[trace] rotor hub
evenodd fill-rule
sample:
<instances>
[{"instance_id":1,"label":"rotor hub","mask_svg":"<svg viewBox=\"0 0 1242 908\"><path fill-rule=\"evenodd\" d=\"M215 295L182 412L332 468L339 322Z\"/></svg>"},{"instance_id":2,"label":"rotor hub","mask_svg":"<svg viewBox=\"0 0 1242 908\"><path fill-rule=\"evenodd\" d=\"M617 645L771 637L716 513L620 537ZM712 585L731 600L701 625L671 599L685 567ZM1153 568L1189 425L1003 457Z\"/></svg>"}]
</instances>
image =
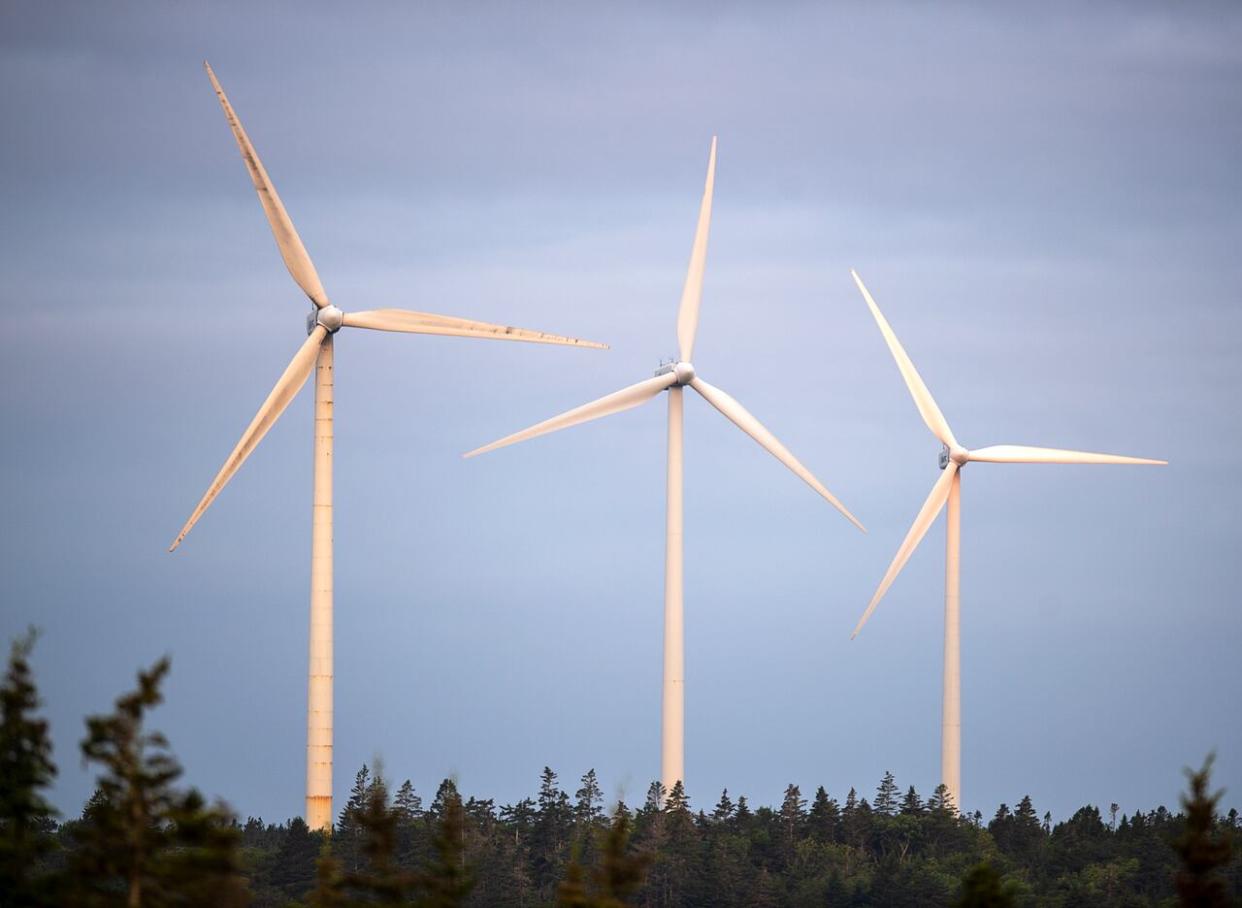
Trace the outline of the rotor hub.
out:
<instances>
[{"instance_id":1,"label":"rotor hub","mask_svg":"<svg viewBox=\"0 0 1242 908\"><path fill-rule=\"evenodd\" d=\"M943 445L939 457L939 466L941 470L945 470L950 462L955 463L959 468L969 462L969 451L961 446L953 446Z\"/></svg>"},{"instance_id":2,"label":"rotor hub","mask_svg":"<svg viewBox=\"0 0 1242 908\"><path fill-rule=\"evenodd\" d=\"M695 377L695 370L692 364L688 362L678 362L673 367L672 372L676 379L678 386L683 386L689 384Z\"/></svg>"},{"instance_id":3,"label":"rotor hub","mask_svg":"<svg viewBox=\"0 0 1242 908\"><path fill-rule=\"evenodd\" d=\"M307 319L307 334L312 333L316 326L323 326L331 334L335 333L342 327L344 312L335 306L330 304L321 308L313 308Z\"/></svg>"}]
</instances>

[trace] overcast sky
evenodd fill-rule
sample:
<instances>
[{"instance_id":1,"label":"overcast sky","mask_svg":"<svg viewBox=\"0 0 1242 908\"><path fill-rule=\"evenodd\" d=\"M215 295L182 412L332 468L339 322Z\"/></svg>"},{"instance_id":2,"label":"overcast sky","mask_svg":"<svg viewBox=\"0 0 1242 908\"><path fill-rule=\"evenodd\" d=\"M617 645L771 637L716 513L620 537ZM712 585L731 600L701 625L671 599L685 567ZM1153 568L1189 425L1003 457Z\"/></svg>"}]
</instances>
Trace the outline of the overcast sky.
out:
<instances>
[{"instance_id":1,"label":"overcast sky","mask_svg":"<svg viewBox=\"0 0 1242 908\"><path fill-rule=\"evenodd\" d=\"M336 363L336 806L361 763L375 756L427 797L451 773L467 792L510 802L533 792L546 763L572 788L594 766L608 794L638 800L659 770L665 402L469 461L460 452L643 378L675 350L675 318L712 134L720 136L715 212L695 362L701 375L741 400L869 526L865 537L697 396L686 403L687 787L694 807L710 807L723 788L771 804L789 782L870 796L885 769L926 795L938 783L944 527L937 522L858 640L848 635L935 478L937 451L847 270L858 268L964 444L1027 443L1168 458L1168 468L969 466L963 476L963 807L991 812L1026 795L1059 818L1086 802L1132 810L1175 804L1184 768L1215 748L1227 803L1242 806L1242 611L1238 607L1242 357L1242 10L1235 4L733 6L444 4L49 4L9 0L0 7L0 294L4 316L0 635L43 628L35 660L61 768L54 801L75 816L92 785L77 756L84 714L106 710L140 667L171 653L168 704L155 715L197 786L269 821L303 812L312 394L304 391L175 555L164 550L303 338L307 302L287 275L200 61L210 59L291 213L334 302L345 310L398 306L510 323L609 342L608 352L354 331L338 336Z\"/></svg>"}]
</instances>

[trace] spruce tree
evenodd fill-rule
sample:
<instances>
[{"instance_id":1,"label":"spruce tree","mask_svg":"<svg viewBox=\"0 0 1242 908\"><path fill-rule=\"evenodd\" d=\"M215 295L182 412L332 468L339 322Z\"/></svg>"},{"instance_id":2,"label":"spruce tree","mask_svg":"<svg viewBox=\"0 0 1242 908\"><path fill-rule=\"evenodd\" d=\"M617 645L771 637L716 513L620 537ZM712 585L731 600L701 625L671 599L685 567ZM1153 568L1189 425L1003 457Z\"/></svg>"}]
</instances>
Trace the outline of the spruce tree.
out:
<instances>
[{"instance_id":1,"label":"spruce tree","mask_svg":"<svg viewBox=\"0 0 1242 908\"><path fill-rule=\"evenodd\" d=\"M897 812L899 791L893 775L890 771L886 771L878 788L875 800L872 806L875 813L884 816L892 816Z\"/></svg>"},{"instance_id":2,"label":"spruce tree","mask_svg":"<svg viewBox=\"0 0 1242 908\"><path fill-rule=\"evenodd\" d=\"M818 786L808 817L808 825L811 836L816 841L822 844L838 841L840 832L840 812L839 807L835 799L830 798L823 786Z\"/></svg>"},{"instance_id":3,"label":"spruce tree","mask_svg":"<svg viewBox=\"0 0 1242 908\"><path fill-rule=\"evenodd\" d=\"M368 765L364 763L355 775L355 780L349 796L339 815L335 831L332 837L332 849L344 872L355 872L361 869L364 833L360 821L361 815L366 809L368 794L373 782Z\"/></svg>"},{"instance_id":4,"label":"spruce tree","mask_svg":"<svg viewBox=\"0 0 1242 908\"><path fill-rule=\"evenodd\" d=\"M712 819L719 823L729 820L734 815L735 807L732 801L729 797L727 788L725 788L712 814Z\"/></svg>"},{"instance_id":5,"label":"spruce tree","mask_svg":"<svg viewBox=\"0 0 1242 908\"><path fill-rule=\"evenodd\" d=\"M1210 908L1229 905L1231 900L1221 869L1228 865L1233 850L1229 835L1216 829L1215 817L1218 803L1223 792L1210 792L1210 778L1214 755L1210 754L1198 771L1186 771L1190 790L1180 798L1186 819L1184 831L1174 845L1182 865L1176 876L1176 888L1183 905Z\"/></svg>"},{"instance_id":6,"label":"spruce tree","mask_svg":"<svg viewBox=\"0 0 1242 908\"><path fill-rule=\"evenodd\" d=\"M129 906L195 905L225 906L246 903L247 895L239 870L238 830L224 807L207 807L197 791L180 792L173 787L182 772L163 734L145 731L146 712L163 701L160 686L170 667L164 658L138 676L138 688L118 698L114 713L87 718L88 733L81 746L85 762L101 767L97 790L74 833L78 843L71 862L74 902L87 905L112 903L120 891Z\"/></svg>"},{"instance_id":7,"label":"spruce tree","mask_svg":"<svg viewBox=\"0 0 1242 908\"><path fill-rule=\"evenodd\" d=\"M804 823L806 819L806 801L801 796L800 787L791 783L787 786L780 810L780 817L787 848L791 855L794 843L801 836Z\"/></svg>"},{"instance_id":8,"label":"spruce tree","mask_svg":"<svg viewBox=\"0 0 1242 908\"><path fill-rule=\"evenodd\" d=\"M460 796L454 784L451 789L443 792L444 796L437 814L438 820L432 842L434 858L429 868L420 875L419 884L421 895L418 904L424 908L457 908L465 903L473 885L466 863L464 844L465 836L464 813Z\"/></svg>"},{"instance_id":9,"label":"spruce tree","mask_svg":"<svg viewBox=\"0 0 1242 908\"><path fill-rule=\"evenodd\" d=\"M603 794L598 782L595 771L592 767L582 776L580 788L575 792L576 802L574 808L574 822L580 829L593 830L602 819L604 815Z\"/></svg>"},{"instance_id":10,"label":"spruce tree","mask_svg":"<svg viewBox=\"0 0 1242 908\"><path fill-rule=\"evenodd\" d=\"M921 815L925 809L922 801L913 785L910 785L900 805L900 811L902 815L916 816Z\"/></svg>"},{"instance_id":11,"label":"spruce tree","mask_svg":"<svg viewBox=\"0 0 1242 908\"><path fill-rule=\"evenodd\" d=\"M393 802L393 808L403 822L411 822L422 814L422 800L416 793L410 780L406 779L399 788Z\"/></svg>"},{"instance_id":12,"label":"spruce tree","mask_svg":"<svg viewBox=\"0 0 1242 908\"><path fill-rule=\"evenodd\" d=\"M365 799L361 809L353 817L361 834L361 869L344 873L345 888L360 896L362 902L389 905L406 905L417 882L415 875L400 866L397 857L399 815L389 807L387 788L379 768L366 789Z\"/></svg>"},{"instance_id":13,"label":"spruce tree","mask_svg":"<svg viewBox=\"0 0 1242 908\"><path fill-rule=\"evenodd\" d=\"M13 904L30 905L52 904L54 899L50 880L41 878L41 864L53 847L54 811L43 795L57 773L51 757L52 750L47 721L36 716L40 703L29 660L36 636L34 630L12 643L7 671L0 692L0 890Z\"/></svg>"},{"instance_id":14,"label":"spruce tree","mask_svg":"<svg viewBox=\"0 0 1242 908\"><path fill-rule=\"evenodd\" d=\"M571 817L571 811L567 794L559 788L557 774L549 767L545 767L542 773L535 820L531 836L531 859L533 874L536 884L549 899L553 894L556 882L560 879L568 857Z\"/></svg>"}]
</instances>

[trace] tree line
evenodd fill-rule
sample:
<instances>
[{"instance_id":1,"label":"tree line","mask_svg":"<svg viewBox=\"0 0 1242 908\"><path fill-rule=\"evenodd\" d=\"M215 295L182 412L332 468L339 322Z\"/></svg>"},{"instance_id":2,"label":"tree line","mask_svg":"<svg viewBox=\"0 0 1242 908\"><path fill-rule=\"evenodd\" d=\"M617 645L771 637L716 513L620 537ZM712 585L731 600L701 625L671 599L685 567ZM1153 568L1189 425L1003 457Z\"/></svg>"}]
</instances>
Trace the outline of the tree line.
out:
<instances>
[{"instance_id":1,"label":"tree line","mask_svg":"<svg viewBox=\"0 0 1242 908\"><path fill-rule=\"evenodd\" d=\"M941 785L927 799L886 772L869 799L852 788L840 802L821 786L808 795L790 783L779 806L756 806L724 790L711 808L694 807L680 782L670 792L653 782L641 804L607 803L593 769L582 775L571 796L552 769L544 768L536 797L504 805L461 793L453 779L443 780L427 804L409 780L393 786L380 767L363 766L331 832L311 831L300 817L277 824L250 817L243 823L222 803L211 804L181 782L182 770L164 736L147 726L170 665L165 659L138 674L136 687L118 697L112 712L87 718L80 755L97 773L96 788L77 818L59 818L45 796L57 772L29 660L34 634L13 643L0 699L0 906L258 906L564 906L570 908L709 906L1137 906L1242 904L1242 850L1232 845L1242 827L1236 808L1224 813L1210 783L1211 759L1189 777L1179 812L1158 808L1127 814L1086 806L1056 824L1026 796L990 817L960 814Z\"/></svg>"}]
</instances>

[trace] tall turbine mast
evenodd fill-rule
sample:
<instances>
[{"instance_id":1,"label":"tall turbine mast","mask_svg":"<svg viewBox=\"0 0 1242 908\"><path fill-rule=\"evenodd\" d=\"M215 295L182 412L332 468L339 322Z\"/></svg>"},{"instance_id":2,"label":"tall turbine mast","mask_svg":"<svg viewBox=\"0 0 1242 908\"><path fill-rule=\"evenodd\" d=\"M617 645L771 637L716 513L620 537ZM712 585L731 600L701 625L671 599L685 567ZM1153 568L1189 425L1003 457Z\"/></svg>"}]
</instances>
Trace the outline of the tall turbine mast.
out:
<instances>
[{"instance_id":1,"label":"tall turbine mast","mask_svg":"<svg viewBox=\"0 0 1242 908\"><path fill-rule=\"evenodd\" d=\"M684 611L683 588L683 389L689 386L835 507L861 531L862 525L785 446L735 399L698 377L692 359L702 293L710 226L716 162L716 141L713 137L699 216L677 319L678 362L660 367L656 375L474 450L463 456L469 457L636 407L668 391L668 432L663 674L661 721L661 782L667 792L678 780L684 782Z\"/></svg>"},{"instance_id":2,"label":"tall turbine mast","mask_svg":"<svg viewBox=\"0 0 1242 908\"><path fill-rule=\"evenodd\" d=\"M939 464L942 473L926 499L850 637L857 636L942 509L947 509L943 692L942 703L942 779L956 808L961 810L960 593L960 496L962 467L972 462L1013 463L1100 464L1164 465L1166 461L1105 454L1027 446L998 445L970 451L959 444L948 423L905 350L857 273L850 271L863 296L898 367L923 421L942 445Z\"/></svg>"},{"instance_id":3,"label":"tall turbine mast","mask_svg":"<svg viewBox=\"0 0 1242 908\"><path fill-rule=\"evenodd\" d=\"M332 484L334 335L343 327L421 334L469 337L600 348L606 345L532 330L401 309L344 312L330 302L309 255L247 135L209 64L203 63L236 140L287 269L314 306L308 321L307 337L168 549L176 549L305 384L313 369L316 375L308 691L306 821L310 829L330 829L332 822L333 670L333 491Z\"/></svg>"}]
</instances>

